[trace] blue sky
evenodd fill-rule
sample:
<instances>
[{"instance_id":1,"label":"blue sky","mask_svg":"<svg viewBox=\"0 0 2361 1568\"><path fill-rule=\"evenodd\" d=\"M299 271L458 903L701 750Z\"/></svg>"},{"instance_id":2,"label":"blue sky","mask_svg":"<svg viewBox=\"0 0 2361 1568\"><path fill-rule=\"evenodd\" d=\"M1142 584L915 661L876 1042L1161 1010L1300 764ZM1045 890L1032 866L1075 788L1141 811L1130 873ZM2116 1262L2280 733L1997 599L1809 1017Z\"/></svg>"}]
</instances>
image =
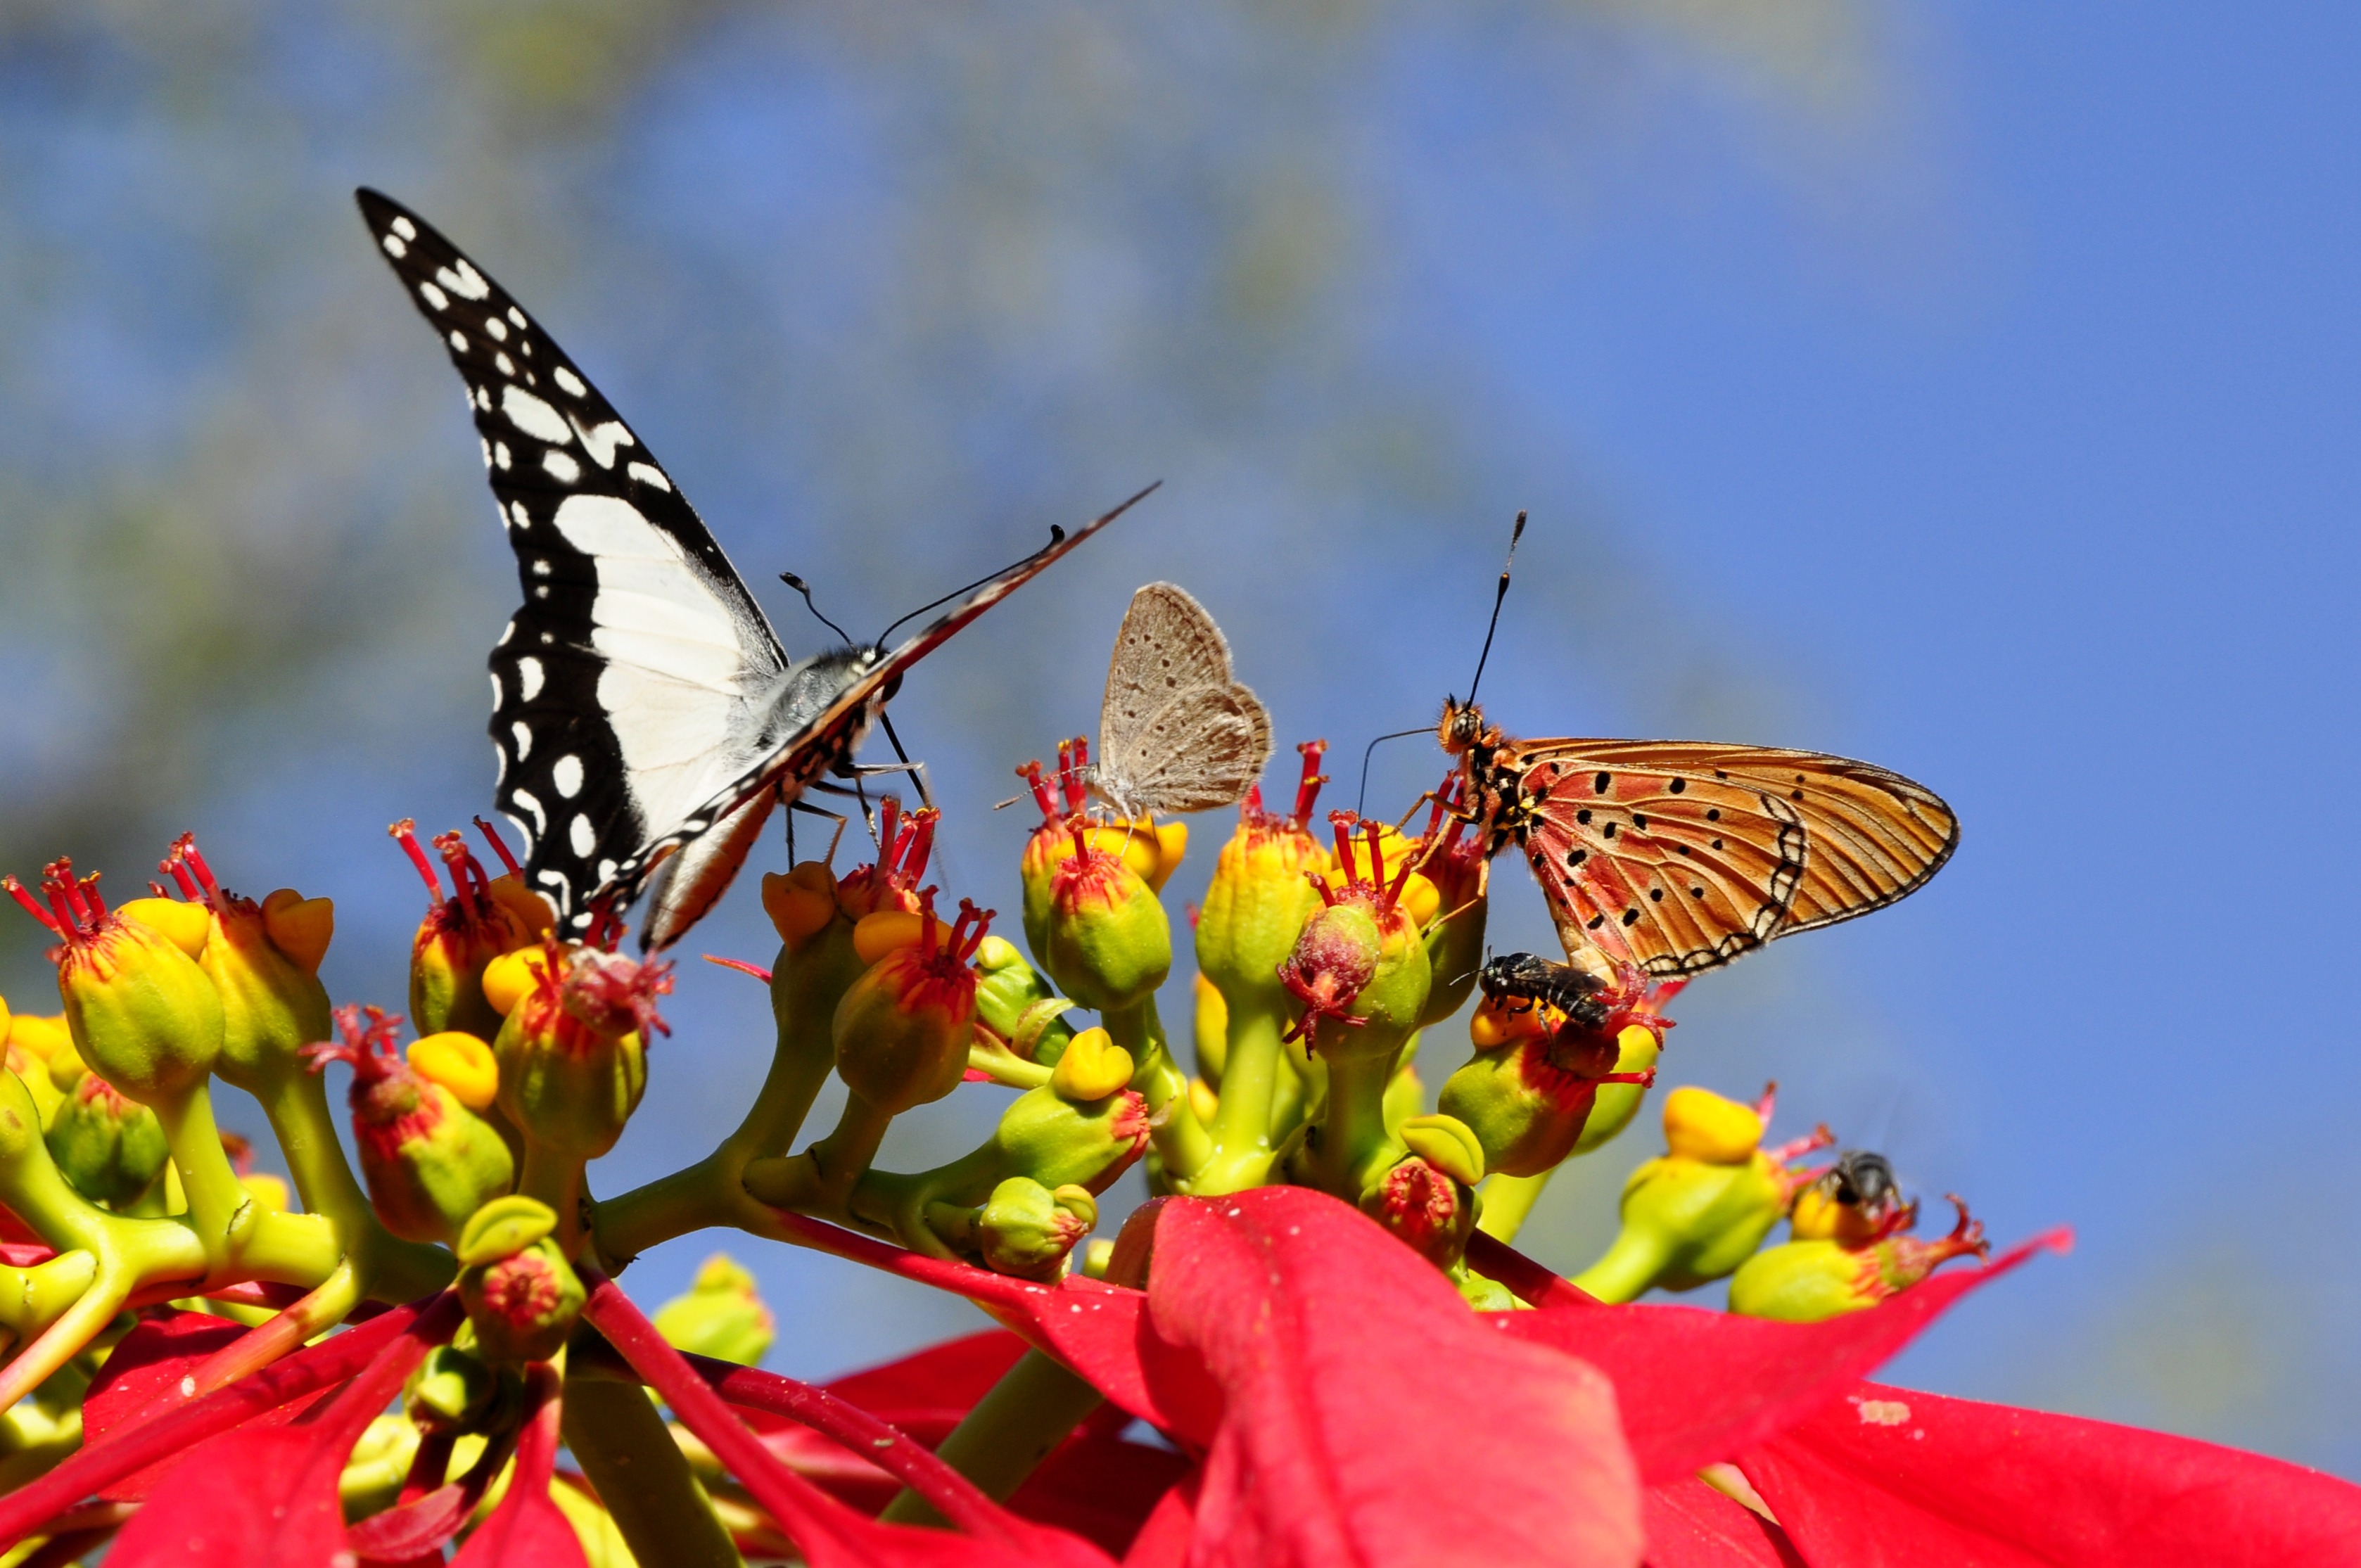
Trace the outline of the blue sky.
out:
<instances>
[{"instance_id":1,"label":"blue sky","mask_svg":"<svg viewBox=\"0 0 2361 1568\"><path fill-rule=\"evenodd\" d=\"M939 763L956 890L1010 902L1018 814L988 815L1015 762L1085 726L1128 587L1170 576L1215 609L1286 738L1360 739L1422 719L1466 680L1510 515L1534 514L1485 698L1521 734L1703 734L1866 756L1943 791L1965 822L1953 864L1900 907L1752 957L1683 998L1666 1072L1737 1094L1780 1078L1787 1131L1819 1122L1887 1151L1915 1190L1962 1192L2003 1240L2070 1223L2080 1245L1972 1299L1894 1369L1900 1381L2203 1432L2359 1474L2354 1027L2337 985L2355 850L2334 829L2353 758L2356 323L2355 20L2332 8L1943 7L1868 18L1860 70L1818 99L1779 73L1537 12L1384 12L1361 31L1153 8L1117 19L991 7L914 35L735 13L672 38L598 123L517 131L519 83L438 36L259 5L239 75L174 95L203 51L19 49L1 112L18 311L63 301L9 352L0 455L60 495L124 453L181 453L149 485L299 574L258 600L320 594L370 632L301 690L220 721L187 768L190 824L240 876L338 896L337 996L394 997L415 893L379 834L393 816L455 822L487 805L480 659L513 591L447 370L362 241L346 192L379 182L445 224L552 327L696 498L751 579L792 566L848 624L873 625L1156 477L1168 489L908 684L897 722ZM655 1174L717 1135L760 1076L765 1009L751 983L697 966L604 1190ZM747 1245L784 1321L774 1365L818 1373L973 1321L837 1264ZM6 781L71 779L118 638L0 630ZM1546 1199L1530 1244L1569 1270L1605 1239L1620 1170L1651 1151L1647 1122ZM994 1108L971 1092L887 1150L896 1159L974 1136ZM1497 939L1546 948L1538 894L1502 865ZM761 916L742 897L698 933L717 951L763 957ZM1431 784L1438 759L1411 741L1381 755L1376 799ZM659 1297L712 1245L691 1237L639 1264L634 1288ZM1176 896L1202 884L1222 824L1208 817ZM114 600L70 607L93 629L155 609ZM798 607L770 598L791 648L812 641ZM12 998L37 981L28 948L6 957ZM20 499L10 537L63 527Z\"/></svg>"}]
</instances>

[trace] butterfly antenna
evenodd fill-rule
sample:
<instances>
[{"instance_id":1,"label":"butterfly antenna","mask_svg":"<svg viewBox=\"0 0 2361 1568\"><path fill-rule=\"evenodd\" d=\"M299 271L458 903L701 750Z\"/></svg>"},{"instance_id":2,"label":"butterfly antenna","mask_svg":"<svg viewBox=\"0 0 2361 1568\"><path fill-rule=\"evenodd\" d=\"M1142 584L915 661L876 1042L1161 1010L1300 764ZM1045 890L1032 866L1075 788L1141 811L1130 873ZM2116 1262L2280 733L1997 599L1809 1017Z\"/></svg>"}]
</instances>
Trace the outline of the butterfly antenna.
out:
<instances>
[{"instance_id":1,"label":"butterfly antenna","mask_svg":"<svg viewBox=\"0 0 2361 1568\"><path fill-rule=\"evenodd\" d=\"M1510 581L1515 551L1527 521L1527 512L1521 510L1513 524L1511 543L1497 588L1495 604L1475 675L1471 681L1466 702L1472 707L1485 668Z\"/></svg>"},{"instance_id":2,"label":"butterfly antenna","mask_svg":"<svg viewBox=\"0 0 2361 1568\"><path fill-rule=\"evenodd\" d=\"M1365 751L1355 812L1356 817L1362 816L1371 757L1377 745L1391 740L1431 732L1433 726L1421 726L1379 736L1370 741Z\"/></svg>"},{"instance_id":3,"label":"butterfly antenna","mask_svg":"<svg viewBox=\"0 0 2361 1568\"><path fill-rule=\"evenodd\" d=\"M875 646L883 647L894 630L901 625L939 607L960 598L1032 560L1048 550L1054 549L1065 540L1065 532L1060 526L1051 525L1052 541L1043 550L1031 553L1007 566L985 576L906 614L889 625L876 641Z\"/></svg>"},{"instance_id":4,"label":"butterfly antenna","mask_svg":"<svg viewBox=\"0 0 2361 1568\"><path fill-rule=\"evenodd\" d=\"M811 614L849 645L852 640L843 629L818 609L809 587L800 576L790 572L782 572L778 574L781 581L803 598Z\"/></svg>"}]
</instances>

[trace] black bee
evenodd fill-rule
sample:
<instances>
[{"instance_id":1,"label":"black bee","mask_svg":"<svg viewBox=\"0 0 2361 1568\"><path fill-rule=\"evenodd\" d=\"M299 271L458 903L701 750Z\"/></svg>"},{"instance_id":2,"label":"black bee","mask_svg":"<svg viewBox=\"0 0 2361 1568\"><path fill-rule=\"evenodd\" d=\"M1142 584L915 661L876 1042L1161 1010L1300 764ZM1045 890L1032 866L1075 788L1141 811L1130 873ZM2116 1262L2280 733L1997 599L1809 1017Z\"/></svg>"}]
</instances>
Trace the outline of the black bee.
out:
<instances>
[{"instance_id":1,"label":"black bee","mask_svg":"<svg viewBox=\"0 0 2361 1568\"><path fill-rule=\"evenodd\" d=\"M1835 1165L1820 1179L1836 1202L1873 1214L1891 1203L1897 1194L1897 1183L1889 1160L1874 1151L1850 1150L1839 1153Z\"/></svg>"},{"instance_id":2,"label":"black bee","mask_svg":"<svg viewBox=\"0 0 2361 1568\"><path fill-rule=\"evenodd\" d=\"M1522 951L1489 958L1479 973L1478 983L1486 997L1497 1005L1508 1001L1523 1001L1528 1006L1509 1011L1525 1012L1534 1003L1545 1003L1588 1027L1597 1027L1606 1019L1606 1008L1598 998L1602 983L1585 970Z\"/></svg>"}]
</instances>

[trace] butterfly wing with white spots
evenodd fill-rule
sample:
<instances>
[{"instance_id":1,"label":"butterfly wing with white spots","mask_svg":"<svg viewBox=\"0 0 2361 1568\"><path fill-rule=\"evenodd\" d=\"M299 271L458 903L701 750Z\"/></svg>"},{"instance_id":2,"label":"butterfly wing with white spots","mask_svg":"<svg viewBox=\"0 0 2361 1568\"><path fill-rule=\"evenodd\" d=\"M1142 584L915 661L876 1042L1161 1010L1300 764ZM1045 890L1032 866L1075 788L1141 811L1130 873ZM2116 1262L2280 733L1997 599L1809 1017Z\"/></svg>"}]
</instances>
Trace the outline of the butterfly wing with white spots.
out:
<instances>
[{"instance_id":1,"label":"butterfly wing with white spots","mask_svg":"<svg viewBox=\"0 0 2361 1568\"><path fill-rule=\"evenodd\" d=\"M499 806L528 838L527 878L556 905L564 930L577 936L630 905L661 861L685 849L643 939L665 947L712 905L737 870L771 808L847 761L907 665L1115 514L1001 575L903 649L840 649L792 664L741 578L678 488L597 389L511 298L437 231L388 197L366 189L356 193L366 224L460 371L503 525L516 555L524 602L491 654Z\"/></svg>"}]
</instances>

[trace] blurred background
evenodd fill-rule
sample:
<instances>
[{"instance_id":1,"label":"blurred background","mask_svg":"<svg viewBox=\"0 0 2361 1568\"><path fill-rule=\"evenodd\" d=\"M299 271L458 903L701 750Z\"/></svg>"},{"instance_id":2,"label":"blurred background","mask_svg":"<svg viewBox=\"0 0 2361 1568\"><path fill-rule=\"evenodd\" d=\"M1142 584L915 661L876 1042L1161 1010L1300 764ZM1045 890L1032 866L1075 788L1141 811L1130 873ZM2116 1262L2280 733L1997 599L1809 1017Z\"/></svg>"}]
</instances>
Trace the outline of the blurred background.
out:
<instances>
[{"instance_id":1,"label":"blurred background","mask_svg":"<svg viewBox=\"0 0 2361 1568\"><path fill-rule=\"evenodd\" d=\"M482 659L516 595L452 371L365 239L348 192L379 184L441 225L549 326L691 493L798 652L821 636L774 575L798 571L838 620L876 627L1159 477L1164 491L919 672L894 710L944 797L947 886L1012 909L1024 813L992 813L1017 762L1093 724L1109 640L1132 587L1170 577L1213 609L1289 742L1326 736L1347 806L1361 745L1466 688L1512 512L1533 514L1484 696L1512 733L1687 735L1813 747L1880 761L1945 792L1966 823L1951 868L1895 910L1754 956L1682 998L1668 1077L1744 1095L1778 1078L1783 1136L1821 1122L1890 1154L1915 1190L1964 1193L2003 1242L2068 1223L2079 1243L1964 1304L1890 1371L1897 1382L2161 1426L2361 1475L2356 1036L2339 985L2356 859L2339 800L2354 774L2356 408L2355 16L2333 8L2103 11L1814 0L771 6L717 0L207 5L16 2L0 14L0 859L21 875L61 851L135 889L172 833L192 827L234 885L335 896L334 995L397 1004L421 891L384 825L454 826L491 805ZM767 961L774 944L746 886L691 941L646 1106L593 1182L609 1193L688 1160L735 1122L768 1057L764 996L696 951ZM740 1242L782 1319L774 1367L841 1370L981 1322L972 1310L828 1260ZM1620 1175L1658 1146L1653 1118L1553 1186L1523 1244L1568 1270L1605 1245ZM1000 1099L976 1087L897 1126L888 1158L907 1168L980 1136ZM0 918L0 992L27 1012L54 1007L32 922ZM1390 813L1440 775L1441 757L1414 740L1379 751L1370 802ZM1496 884L1495 941L1548 950L1540 897L1511 861ZM675 1291L713 1242L688 1237L634 1266L642 1300ZM1227 822L1206 817L1172 901L1196 897ZM1429 1037L1430 1083L1466 1053L1456 1025Z\"/></svg>"}]
</instances>

